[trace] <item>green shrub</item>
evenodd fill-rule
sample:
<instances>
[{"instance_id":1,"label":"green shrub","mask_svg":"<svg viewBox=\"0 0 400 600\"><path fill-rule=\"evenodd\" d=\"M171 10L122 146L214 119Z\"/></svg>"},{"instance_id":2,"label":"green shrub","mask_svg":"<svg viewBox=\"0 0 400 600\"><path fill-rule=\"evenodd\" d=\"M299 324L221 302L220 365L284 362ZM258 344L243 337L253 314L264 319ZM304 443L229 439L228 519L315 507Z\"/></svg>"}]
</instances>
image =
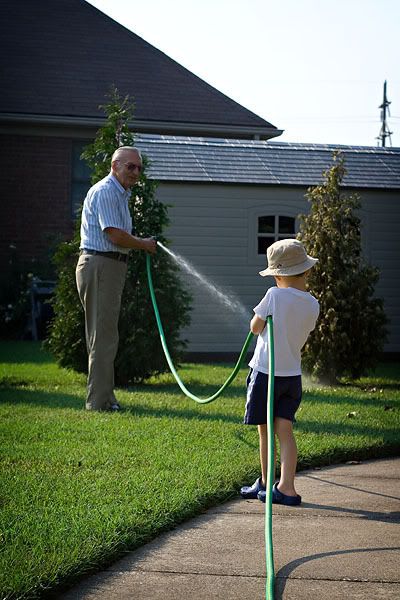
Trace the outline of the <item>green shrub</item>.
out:
<instances>
[{"instance_id":1,"label":"green shrub","mask_svg":"<svg viewBox=\"0 0 400 600\"><path fill-rule=\"evenodd\" d=\"M0 339L21 339L26 336L26 331L28 324L30 305L29 287L32 274L28 272L26 267L19 258L16 246L12 244L9 246L8 259L5 263L5 268L0 277Z\"/></svg>"},{"instance_id":2,"label":"green shrub","mask_svg":"<svg viewBox=\"0 0 400 600\"><path fill-rule=\"evenodd\" d=\"M374 289L379 277L378 269L366 264L362 256L361 245L361 221L354 211L360 208L361 204L358 194L344 194L339 187L346 172L343 158L336 152L333 166L323 174L324 184L308 190L307 195L311 208L308 215L301 215L301 224L299 238L304 244L309 254L318 258L319 262L311 271L308 281L309 288L320 302L320 318L306 345L303 355L303 366L312 374L323 380L334 382L341 376L359 377L378 362L386 336L385 325L387 321L381 300L374 297Z\"/></svg>"},{"instance_id":3,"label":"green shrub","mask_svg":"<svg viewBox=\"0 0 400 600\"><path fill-rule=\"evenodd\" d=\"M14 244L9 245L6 259L0 274L0 339L31 339L33 334L31 295L32 286L34 281L53 280L55 275L49 256L59 242L58 237L46 236L47 251L36 258L26 259L22 257L18 247ZM51 308L47 305L46 300L42 300L41 305L46 317L42 314L36 316L40 322L36 322L36 332L42 340L47 321L47 315Z\"/></svg>"},{"instance_id":4,"label":"green shrub","mask_svg":"<svg viewBox=\"0 0 400 600\"><path fill-rule=\"evenodd\" d=\"M119 324L120 342L115 364L115 381L120 385L142 381L153 374L168 371L159 338L147 283L146 266L146 253L132 250L129 257L127 277L122 300ZM75 269L79 252L80 222L77 222L72 241L60 245L55 255L58 274L58 283L53 304L55 315L47 345L61 366L68 367L81 372L87 372L87 359L84 328L84 315L77 293L75 279ZM179 361L186 344L180 337L180 330L189 323L190 296L183 288L177 274L177 268L165 253L159 250L152 260L155 288L168 346L173 360ZM115 149L122 145L134 146L134 135L129 131L128 122L132 118L133 107L128 98L121 100L116 89L111 94L110 102L103 107L107 116L107 122L99 131L93 144L87 146L82 156L92 169L92 184L109 174L112 155ZM163 236L163 231L168 223L168 208L155 198L156 182L148 179L146 175L147 160L144 156L144 166L140 180L132 189L130 209L135 225L135 234L139 237L155 236L166 245L167 241Z\"/></svg>"}]
</instances>

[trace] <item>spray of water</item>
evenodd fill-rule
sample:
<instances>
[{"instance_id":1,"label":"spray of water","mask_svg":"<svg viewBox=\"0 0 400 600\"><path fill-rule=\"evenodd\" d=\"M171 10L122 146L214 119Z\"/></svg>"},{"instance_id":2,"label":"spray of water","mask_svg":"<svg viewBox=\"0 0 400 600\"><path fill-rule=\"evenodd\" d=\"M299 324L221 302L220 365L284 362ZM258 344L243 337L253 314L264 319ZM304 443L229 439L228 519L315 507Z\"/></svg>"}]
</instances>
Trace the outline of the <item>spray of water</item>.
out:
<instances>
[{"instance_id":1,"label":"spray of water","mask_svg":"<svg viewBox=\"0 0 400 600\"><path fill-rule=\"evenodd\" d=\"M245 307L237 300L232 297L232 294L223 293L203 275L197 270L194 267L191 263L178 254L172 251L161 243L157 242L158 246L171 256L178 265L182 268L190 275L197 279L207 290L215 298L225 307L234 312L238 316L247 321L249 320L249 314Z\"/></svg>"}]
</instances>

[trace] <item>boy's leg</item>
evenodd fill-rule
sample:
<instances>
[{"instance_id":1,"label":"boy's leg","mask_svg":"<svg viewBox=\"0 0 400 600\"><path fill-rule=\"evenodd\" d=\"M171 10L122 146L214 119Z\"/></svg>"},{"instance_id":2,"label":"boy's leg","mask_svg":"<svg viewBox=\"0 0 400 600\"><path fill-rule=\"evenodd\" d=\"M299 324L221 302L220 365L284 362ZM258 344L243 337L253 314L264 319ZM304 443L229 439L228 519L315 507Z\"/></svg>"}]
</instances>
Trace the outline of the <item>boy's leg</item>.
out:
<instances>
[{"instance_id":1,"label":"boy's leg","mask_svg":"<svg viewBox=\"0 0 400 600\"><path fill-rule=\"evenodd\" d=\"M267 426L264 424L258 425L259 441L259 446L260 460L262 480L262 483L265 487L267 475L268 459L268 455L267 432Z\"/></svg>"},{"instance_id":2,"label":"boy's leg","mask_svg":"<svg viewBox=\"0 0 400 600\"><path fill-rule=\"evenodd\" d=\"M262 482L264 486L266 485L268 468L268 447L267 428L267 424L258 425L259 439L260 461L261 466ZM276 450L276 442L274 445L274 466L273 479L275 479Z\"/></svg>"},{"instance_id":3,"label":"boy's leg","mask_svg":"<svg viewBox=\"0 0 400 600\"><path fill-rule=\"evenodd\" d=\"M287 419L276 417L274 423L275 432L279 439L280 447L280 453L281 471L280 480L278 486L278 490L284 494L290 496L297 496L294 485L297 462L297 447L293 431L293 425L291 421Z\"/></svg>"}]
</instances>

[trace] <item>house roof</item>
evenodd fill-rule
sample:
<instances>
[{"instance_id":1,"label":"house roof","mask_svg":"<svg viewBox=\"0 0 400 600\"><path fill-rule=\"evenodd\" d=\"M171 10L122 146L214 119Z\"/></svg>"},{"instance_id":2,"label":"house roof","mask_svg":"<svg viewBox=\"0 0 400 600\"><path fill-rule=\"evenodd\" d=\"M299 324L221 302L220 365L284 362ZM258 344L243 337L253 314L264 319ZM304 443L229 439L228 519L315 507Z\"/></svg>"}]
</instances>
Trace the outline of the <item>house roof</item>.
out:
<instances>
[{"instance_id":1,"label":"house roof","mask_svg":"<svg viewBox=\"0 0 400 600\"><path fill-rule=\"evenodd\" d=\"M322 173L333 165L333 151L340 150L344 156L347 173L343 181L344 187L400 189L400 148L367 147L287 143L244 140L181 137L171 136L138 135L135 144L150 158L150 164L147 172L150 177L162 181L183 181L215 183L278 184L304 186L317 185L322 182Z\"/></svg>"},{"instance_id":2,"label":"house roof","mask_svg":"<svg viewBox=\"0 0 400 600\"><path fill-rule=\"evenodd\" d=\"M90 124L98 125L104 117L99 105L105 103L105 96L114 84L122 96L129 94L135 101L135 126L137 130L196 135L217 135L221 137L259 137L265 139L279 135L282 131L226 96L132 32L122 26L83 0L3 0L0 4L0 57L2 88L0 99L0 117L2 121L18 121L43 123Z\"/></svg>"}]
</instances>

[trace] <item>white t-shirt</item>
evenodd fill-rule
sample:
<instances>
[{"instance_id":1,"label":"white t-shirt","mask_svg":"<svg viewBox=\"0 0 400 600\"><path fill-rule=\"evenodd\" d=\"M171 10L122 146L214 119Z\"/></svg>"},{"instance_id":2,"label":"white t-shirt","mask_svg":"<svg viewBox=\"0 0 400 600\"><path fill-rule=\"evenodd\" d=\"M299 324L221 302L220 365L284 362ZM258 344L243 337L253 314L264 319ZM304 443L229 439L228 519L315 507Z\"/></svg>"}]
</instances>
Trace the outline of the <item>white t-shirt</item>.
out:
<instances>
[{"instance_id":1,"label":"white t-shirt","mask_svg":"<svg viewBox=\"0 0 400 600\"><path fill-rule=\"evenodd\" d=\"M304 292L291 287L287 288L271 287L267 292L263 299L254 309L255 314L265 321L270 314L273 320L274 342L275 376L293 376L301 374L301 350L305 343L310 332L314 329L319 313L319 302L308 292ZM268 346L268 339L267 326L258 336L256 347L249 366L255 370L265 373L269 373Z\"/></svg>"}]
</instances>

